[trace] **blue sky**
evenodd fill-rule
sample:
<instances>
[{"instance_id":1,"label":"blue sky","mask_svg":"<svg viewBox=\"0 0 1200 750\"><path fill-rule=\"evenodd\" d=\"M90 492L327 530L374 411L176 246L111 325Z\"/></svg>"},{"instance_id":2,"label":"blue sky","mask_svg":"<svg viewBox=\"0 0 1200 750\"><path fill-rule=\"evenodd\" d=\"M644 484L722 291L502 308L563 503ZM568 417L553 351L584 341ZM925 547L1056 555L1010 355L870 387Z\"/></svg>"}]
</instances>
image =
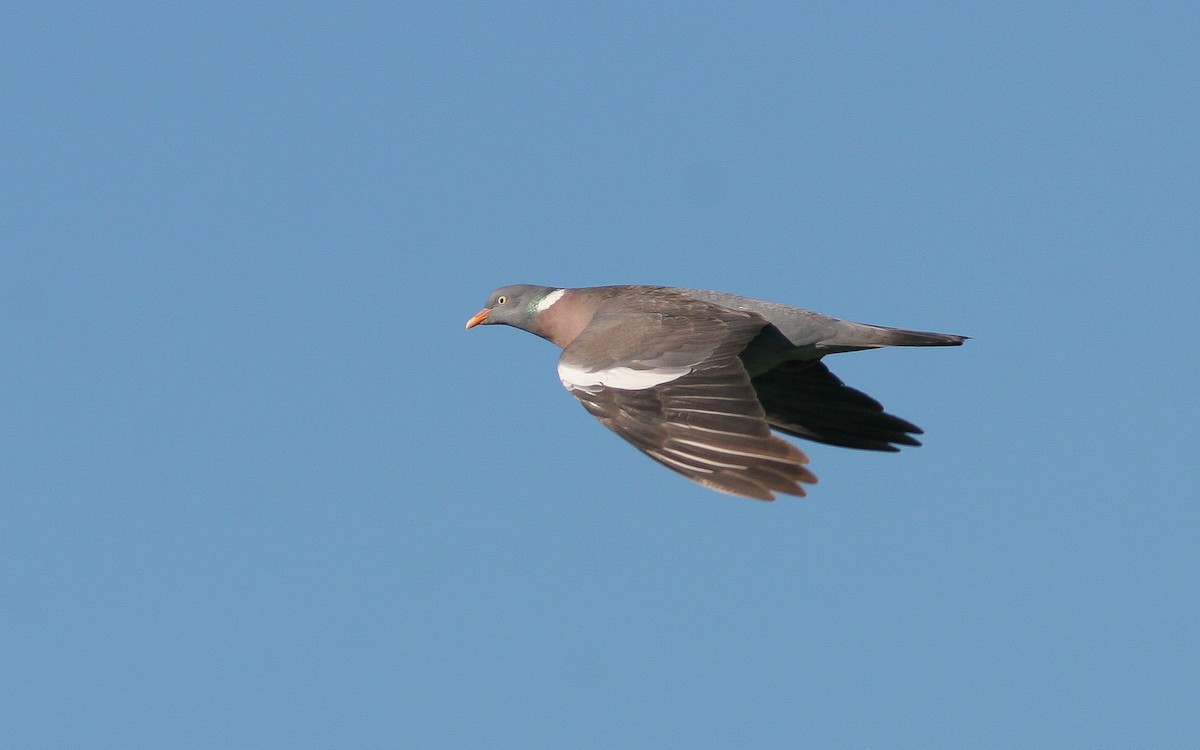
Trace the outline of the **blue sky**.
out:
<instances>
[{"instance_id":1,"label":"blue sky","mask_svg":"<svg viewBox=\"0 0 1200 750\"><path fill-rule=\"evenodd\" d=\"M253 4L21 3L0 10L2 197L0 504L0 731L6 746L27 748L582 747L1193 747L1200 735L1200 516L1195 479L1200 193L1200 12L1194 4L652 4ZM926 446L890 456L805 444L821 482L806 499L764 504L712 493L660 468L594 422L557 383L553 346L510 328L461 330L494 286L518 282L553 284L657 283L729 290L866 322L971 335L962 349L867 351L826 360L838 375L926 429Z\"/></svg>"}]
</instances>

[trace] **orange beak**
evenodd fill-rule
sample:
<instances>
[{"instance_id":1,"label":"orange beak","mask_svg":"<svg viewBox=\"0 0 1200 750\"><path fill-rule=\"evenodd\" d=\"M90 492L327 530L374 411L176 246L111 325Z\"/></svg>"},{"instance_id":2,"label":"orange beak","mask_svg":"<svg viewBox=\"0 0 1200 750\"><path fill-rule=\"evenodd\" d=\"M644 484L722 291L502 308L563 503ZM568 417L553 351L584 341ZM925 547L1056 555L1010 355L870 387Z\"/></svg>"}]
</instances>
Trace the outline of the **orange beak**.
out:
<instances>
[{"instance_id":1,"label":"orange beak","mask_svg":"<svg viewBox=\"0 0 1200 750\"><path fill-rule=\"evenodd\" d=\"M472 328L484 322L488 317L490 311L491 310L484 308L467 320L465 328L468 329Z\"/></svg>"}]
</instances>

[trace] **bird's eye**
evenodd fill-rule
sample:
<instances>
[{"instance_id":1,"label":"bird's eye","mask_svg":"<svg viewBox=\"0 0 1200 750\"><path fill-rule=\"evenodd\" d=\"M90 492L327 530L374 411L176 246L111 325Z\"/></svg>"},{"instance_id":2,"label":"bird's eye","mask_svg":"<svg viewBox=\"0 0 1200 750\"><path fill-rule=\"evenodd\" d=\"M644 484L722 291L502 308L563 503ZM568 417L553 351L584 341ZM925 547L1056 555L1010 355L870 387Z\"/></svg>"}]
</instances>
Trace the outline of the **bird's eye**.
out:
<instances>
[{"instance_id":1,"label":"bird's eye","mask_svg":"<svg viewBox=\"0 0 1200 750\"><path fill-rule=\"evenodd\" d=\"M503 295L502 295L497 298L496 303L499 305L504 305L507 301L507 297Z\"/></svg>"}]
</instances>

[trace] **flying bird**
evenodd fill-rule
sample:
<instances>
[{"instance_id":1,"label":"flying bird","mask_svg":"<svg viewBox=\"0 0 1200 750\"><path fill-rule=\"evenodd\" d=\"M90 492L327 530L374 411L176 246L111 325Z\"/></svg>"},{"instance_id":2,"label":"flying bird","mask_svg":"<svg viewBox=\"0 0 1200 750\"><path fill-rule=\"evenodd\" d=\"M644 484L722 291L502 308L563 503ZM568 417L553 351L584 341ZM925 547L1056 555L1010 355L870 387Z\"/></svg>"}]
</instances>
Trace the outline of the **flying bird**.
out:
<instances>
[{"instance_id":1,"label":"flying bird","mask_svg":"<svg viewBox=\"0 0 1200 750\"><path fill-rule=\"evenodd\" d=\"M918 446L919 427L886 412L878 401L842 383L820 359L829 354L893 346L960 346L968 337L852 323L788 305L714 291L635 285L565 288L521 284L502 287L490 293L485 307L467 321L466 328L499 323L531 332L563 348L557 370L563 385L603 424L661 464L706 487L729 494L767 500L780 493L804 497L803 483L817 483L804 452L771 431L827 444L878 451L898 451L898 445Z\"/></svg>"}]
</instances>

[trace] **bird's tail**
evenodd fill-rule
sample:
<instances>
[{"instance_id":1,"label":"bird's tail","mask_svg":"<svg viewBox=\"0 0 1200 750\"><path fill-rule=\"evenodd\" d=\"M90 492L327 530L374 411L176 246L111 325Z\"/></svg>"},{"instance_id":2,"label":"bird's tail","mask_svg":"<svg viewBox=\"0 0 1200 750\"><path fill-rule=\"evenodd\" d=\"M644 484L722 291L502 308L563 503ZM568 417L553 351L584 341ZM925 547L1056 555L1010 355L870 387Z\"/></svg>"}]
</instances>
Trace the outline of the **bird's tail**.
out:
<instances>
[{"instance_id":1,"label":"bird's tail","mask_svg":"<svg viewBox=\"0 0 1200 750\"><path fill-rule=\"evenodd\" d=\"M959 346L969 337L959 335L938 333L874 326L878 330L884 346Z\"/></svg>"},{"instance_id":2,"label":"bird's tail","mask_svg":"<svg viewBox=\"0 0 1200 750\"><path fill-rule=\"evenodd\" d=\"M833 353L894 346L959 346L970 337L958 335L901 329L838 320L827 328L816 348L824 353Z\"/></svg>"}]
</instances>

